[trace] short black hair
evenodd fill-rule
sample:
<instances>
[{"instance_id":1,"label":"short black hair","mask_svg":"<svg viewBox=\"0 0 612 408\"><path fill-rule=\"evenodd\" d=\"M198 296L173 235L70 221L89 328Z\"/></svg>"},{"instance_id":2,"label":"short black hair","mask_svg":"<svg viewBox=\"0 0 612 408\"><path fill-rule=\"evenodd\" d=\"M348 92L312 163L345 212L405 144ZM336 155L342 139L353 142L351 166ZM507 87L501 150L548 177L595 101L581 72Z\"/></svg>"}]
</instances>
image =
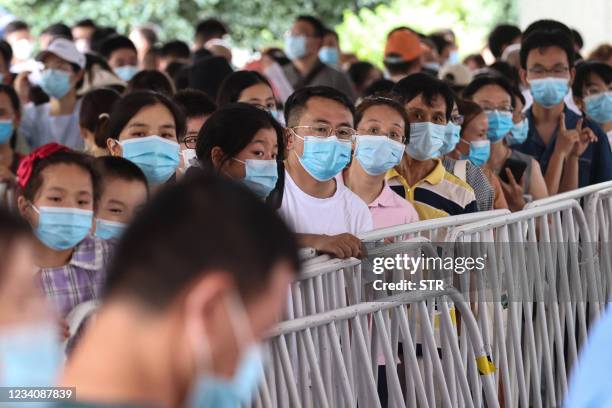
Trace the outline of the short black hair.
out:
<instances>
[{"instance_id":1,"label":"short black hair","mask_svg":"<svg viewBox=\"0 0 612 408\"><path fill-rule=\"evenodd\" d=\"M426 104L431 105L433 100L437 95L444 99L446 106L446 120L450 120L454 104L454 98L452 90L447 84L431 75L424 73L415 73L404 78L395 84L392 91L399 98L400 102L404 105L420 95Z\"/></svg>"},{"instance_id":2,"label":"short black hair","mask_svg":"<svg viewBox=\"0 0 612 408\"><path fill-rule=\"evenodd\" d=\"M104 58L108 60L111 56L114 51L121 49L129 49L137 52L136 48L134 44L128 37L121 35L115 35L105 39L100 46L99 52Z\"/></svg>"},{"instance_id":3,"label":"short black hair","mask_svg":"<svg viewBox=\"0 0 612 408\"><path fill-rule=\"evenodd\" d=\"M541 19L533 22L524 30L523 34L523 38L529 35L533 32L538 31L543 31L552 32L561 31L565 34L571 39L572 35L571 31L568 26L556 20L548 19Z\"/></svg>"},{"instance_id":4,"label":"short black hair","mask_svg":"<svg viewBox=\"0 0 612 408\"><path fill-rule=\"evenodd\" d=\"M173 81L165 73L155 70L143 70L134 75L128 82L126 93L142 90L146 90L161 93L171 98L175 92Z\"/></svg>"},{"instance_id":5,"label":"short black hair","mask_svg":"<svg viewBox=\"0 0 612 408\"><path fill-rule=\"evenodd\" d=\"M494 71L499 74L505 77L509 81L512 86L519 86L521 82L519 72L517 68L507 62L498 60L489 66L489 69Z\"/></svg>"},{"instance_id":6,"label":"short black hair","mask_svg":"<svg viewBox=\"0 0 612 408\"><path fill-rule=\"evenodd\" d=\"M374 97L367 97L363 99L361 103L357 106L355 116L355 127L357 127L363 118L364 113L369 109L376 106L386 106L394 110L403 118L405 133L404 135L405 139L404 143L408 145L410 137L410 125L408 116L406 111L400 102L394 98L379 96Z\"/></svg>"},{"instance_id":7,"label":"short black hair","mask_svg":"<svg viewBox=\"0 0 612 408\"><path fill-rule=\"evenodd\" d=\"M237 287L238 294L247 301L264 293L269 284L273 268L280 262L287 262L296 272L300 265L295 237L276 212L261 201L244 186L239 183L195 169L189 172L178 182L164 187L157 194L136 216L120 239L108 271L105 292L108 298L125 297L147 309L154 311L162 311L185 292L189 285L213 270L228 272Z\"/></svg>"},{"instance_id":8,"label":"short black hair","mask_svg":"<svg viewBox=\"0 0 612 408\"><path fill-rule=\"evenodd\" d=\"M408 72L412 70L416 66L420 63L420 58L418 57L410 61L402 61L394 62L396 61L391 62L386 58L383 62L386 69L390 75L400 75ZM402 58L398 54L390 53L386 57L395 57Z\"/></svg>"},{"instance_id":9,"label":"short black hair","mask_svg":"<svg viewBox=\"0 0 612 408\"><path fill-rule=\"evenodd\" d=\"M292 123L298 123L309 100L314 97L318 97L332 100L347 108L350 112L354 121L355 109L354 105L345 94L333 88L326 86L310 86L299 89L289 96L284 107L284 118L288 126L293 126Z\"/></svg>"},{"instance_id":10,"label":"short black hair","mask_svg":"<svg viewBox=\"0 0 612 408\"><path fill-rule=\"evenodd\" d=\"M317 38L323 38L326 33L326 29L323 23L318 18L311 15L299 15L294 21L302 21L308 23L313 27L314 31L314 36Z\"/></svg>"},{"instance_id":11,"label":"short black hair","mask_svg":"<svg viewBox=\"0 0 612 408\"><path fill-rule=\"evenodd\" d=\"M96 27L93 32L90 41L90 48L92 51L100 54L102 45L108 38L113 36L118 35L116 30L112 27Z\"/></svg>"},{"instance_id":12,"label":"short black hair","mask_svg":"<svg viewBox=\"0 0 612 408\"><path fill-rule=\"evenodd\" d=\"M535 30L526 35L523 39L520 51L520 64L523 69L527 69L527 61L529 53L534 50L546 47L555 46L560 48L566 53L570 70L574 66L575 58L575 53L571 36L562 30Z\"/></svg>"},{"instance_id":13,"label":"short black hair","mask_svg":"<svg viewBox=\"0 0 612 408\"><path fill-rule=\"evenodd\" d=\"M433 44L435 46L438 53L440 55L443 53L444 49L448 47L453 45L451 42L447 40L443 34L432 34L427 37Z\"/></svg>"},{"instance_id":14,"label":"short black hair","mask_svg":"<svg viewBox=\"0 0 612 408\"><path fill-rule=\"evenodd\" d=\"M175 85L175 88L180 89L177 82L177 77L178 73L182 71L184 67L185 68L189 65L185 63L180 61L175 60L168 63L164 71L172 79Z\"/></svg>"},{"instance_id":15,"label":"short black hair","mask_svg":"<svg viewBox=\"0 0 612 408\"><path fill-rule=\"evenodd\" d=\"M480 68L482 68L486 66L487 65L482 56L483 55L477 54L470 54L464 58L463 63L465 65L467 65L467 62L471 60Z\"/></svg>"},{"instance_id":16,"label":"short black hair","mask_svg":"<svg viewBox=\"0 0 612 408\"><path fill-rule=\"evenodd\" d=\"M187 68L185 73L186 77L187 87L198 89L208 94L211 98L216 99L220 86L224 79L233 72L233 70L227 59L221 56L211 56L203 58Z\"/></svg>"},{"instance_id":17,"label":"short black hair","mask_svg":"<svg viewBox=\"0 0 612 408\"><path fill-rule=\"evenodd\" d=\"M201 91L193 89L184 89L179 91L174 95L173 100L183 112L187 119L200 116L210 115L218 108L214 101Z\"/></svg>"},{"instance_id":18,"label":"short black hair","mask_svg":"<svg viewBox=\"0 0 612 408\"><path fill-rule=\"evenodd\" d=\"M599 76L606 84L610 84L612 81L612 67L606 63L593 61L586 62L582 62L577 66L576 73L572 87L572 92L574 96L583 97L583 89L586 82L591 74Z\"/></svg>"},{"instance_id":19,"label":"short black hair","mask_svg":"<svg viewBox=\"0 0 612 408\"><path fill-rule=\"evenodd\" d=\"M28 30L30 29L29 25L25 22L21 20L13 20L5 26L4 31L4 36L6 36L14 32L19 31Z\"/></svg>"},{"instance_id":20,"label":"short black hair","mask_svg":"<svg viewBox=\"0 0 612 408\"><path fill-rule=\"evenodd\" d=\"M245 89L258 84L266 84L271 90L272 87L268 80L263 75L258 72L244 70L246 71L236 71L227 76L220 85L216 101L218 106L222 106L231 103L237 102L241 94Z\"/></svg>"},{"instance_id":21,"label":"short black hair","mask_svg":"<svg viewBox=\"0 0 612 408\"><path fill-rule=\"evenodd\" d=\"M350 65L347 73L349 77L357 89L361 89L367 78L371 70L375 69L374 65L369 62L365 61L359 61Z\"/></svg>"},{"instance_id":22,"label":"short black hair","mask_svg":"<svg viewBox=\"0 0 612 408\"><path fill-rule=\"evenodd\" d=\"M335 30L328 27L325 27L324 30L324 36L331 35L329 34L333 35L339 42L339 36L337 32Z\"/></svg>"},{"instance_id":23,"label":"short black hair","mask_svg":"<svg viewBox=\"0 0 612 408\"><path fill-rule=\"evenodd\" d=\"M103 194L106 182L110 179L118 179L128 181L134 181L141 182L149 194L149 186L145 175L139 167L131 161L122 157L112 156L104 156L95 158L93 164L100 178L100 192L99 197Z\"/></svg>"},{"instance_id":24,"label":"short black hair","mask_svg":"<svg viewBox=\"0 0 612 408\"><path fill-rule=\"evenodd\" d=\"M578 47L578 49L582 49L582 48L584 45L584 41L580 33L575 29L571 29L573 41Z\"/></svg>"},{"instance_id":25,"label":"short black hair","mask_svg":"<svg viewBox=\"0 0 612 408\"><path fill-rule=\"evenodd\" d=\"M387 95L391 93L395 84L392 80L387 79L383 78L378 80L374 82L365 89L363 93L363 97L374 96L383 96Z\"/></svg>"},{"instance_id":26,"label":"short black hair","mask_svg":"<svg viewBox=\"0 0 612 408\"><path fill-rule=\"evenodd\" d=\"M70 28L66 24L62 23L54 23L43 30L40 34L45 34L50 35L54 38L63 38L68 39L72 41L73 39L72 32Z\"/></svg>"},{"instance_id":27,"label":"short black hair","mask_svg":"<svg viewBox=\"0 0 612 408\"><path fill-rule=\"evenodd\" d=\"M221 37L228 34L228 30L225 24L219 20L214 18L208 18L198 22L196 26L195 33L196 38L203 40L207 40L211 38L217 37Z\"/></svg>"},{"instance_id":28,"label":"short black hair","mask_svg":"<svg viewBox=\"0 0 612 408\"><path fill-rule=\"evenodd\" d=\"M76 22L73 26L74 27L84 27L93 28L95 29L97 27L95 23L92 19L88 18L84 19L82 19Z\"/></svg>"},{"instance_id":29,"label":"short black hair","mask_svg":"<svg viewBox=\"0 0 612 408\"><path fill-rule=\"evenodd\" d=\"M13 58L13 53L12 48L8 42L2 39L1 41L0 39L0 54L4 61L7 66L7 67L11 64L12 56Z\"/></svg>"},{"instance_id":30,"label":"short black hair","mask_svg":"<svg viewBox=\"0 0 612 408\"><path fill-rule=\"evenodd\" d=\"M488 40L488 46L493 56L499 59L502 55L504 46L511 44L514 40L521 36L521 32L520 28L514 25L508 24L499 24L493 29L489 35Z\"/></svg>"},{"instance_id":31,"label":"short black hair","mask_svg":"<svg viewBox=\"0 0 612 408\"><path fill-rule=\"evenodd\" d=\"M90 131L94 134L95 145L101 148L106 148L106 139L102 132L102 124L108 119L104 116L109 116L115 102L121 98L120 94L113 89L107 88L99 88L86 92L82 98L81 107L79 114L79 126Z\"/></svg>"},{"instance_id":32,"label":"short black hair","mask_svg":"<svg viewBox=\"0 0 612 408\"><path fill-rule=\"evenodd\" d=\"M490 85L494 85L498 86L504 90L509 96L513 107L515 105L513 88L509 81L503 76L499 74L482 74L476 76L467 86L464 90L462 94L463 98L471 100L474 94L479 90L485 86Z\"/></svg>"},{"instance_id":33,"label":"short black hair","mask_svg":"<svg viewBox=\"0 0 612 408\"><path fill-rule=\"evenodd\" d=\"M183 41L177 40L173 40L165 43L161 46L160 51L160 57L173 57L177 58L190 59L191 53L188 44Z\"/></svg>"}]
</instances>

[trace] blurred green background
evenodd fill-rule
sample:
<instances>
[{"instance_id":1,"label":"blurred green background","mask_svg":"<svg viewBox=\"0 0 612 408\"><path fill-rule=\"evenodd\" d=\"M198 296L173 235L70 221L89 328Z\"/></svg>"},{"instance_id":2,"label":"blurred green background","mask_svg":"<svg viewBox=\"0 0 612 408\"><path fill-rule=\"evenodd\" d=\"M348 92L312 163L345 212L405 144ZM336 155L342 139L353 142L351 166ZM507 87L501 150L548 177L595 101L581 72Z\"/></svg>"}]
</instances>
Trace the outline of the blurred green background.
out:
<instances>
[{"instance_id":1,"label":"blurred green background","mask_svg":"<svg viewBox=\"0 0 612 408\"><path fill-rule=\"evenodd\" d=\"M485 44L487 32L498 22L517 22L518 17L516 0L396 0L386 1L364 0L314 0L302 1L280 0L0 0L0 5L32 25L34 34L38 34L44 27L56 22L63 22L69 25L80 19L91 18L101 25L115 26L119 32L128 33L131 28L143 23L153 23L159 26L161 41L177 38L191 42L195 23L203 17L215 17L223 21L230 27L232 40L235 45L254 49L266 46L282 45L282 35L291 23L292 17L298 14L314 14L339 31L343 51L354 51L361 59L380 64L386 33L395 26L406 25L426 34L441 28L452 27L458 39L459 51L463 55L479 51Z\"/></svg>"}]
</instances>

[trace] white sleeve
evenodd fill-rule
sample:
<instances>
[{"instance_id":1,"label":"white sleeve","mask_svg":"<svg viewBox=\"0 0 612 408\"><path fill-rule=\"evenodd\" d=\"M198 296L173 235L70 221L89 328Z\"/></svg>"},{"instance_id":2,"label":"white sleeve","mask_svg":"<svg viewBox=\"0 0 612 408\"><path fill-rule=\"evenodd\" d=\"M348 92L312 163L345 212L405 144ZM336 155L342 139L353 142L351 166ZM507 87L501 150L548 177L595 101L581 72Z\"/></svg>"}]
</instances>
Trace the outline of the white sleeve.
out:
<instances>
[{"instance_id":1,"label":"white sleeve","mask_svg":"<svg viewBox=\"0 0 612 408\"><path fill-rule=\"evenodd\" d=\"M356 221L354 234L358 235L362 233L368 232L373 230L373 221L371 213L368 207L363 201L359 200L358 205L360 206L355 206L356 217Z\"/></svg>"}]
</instances>

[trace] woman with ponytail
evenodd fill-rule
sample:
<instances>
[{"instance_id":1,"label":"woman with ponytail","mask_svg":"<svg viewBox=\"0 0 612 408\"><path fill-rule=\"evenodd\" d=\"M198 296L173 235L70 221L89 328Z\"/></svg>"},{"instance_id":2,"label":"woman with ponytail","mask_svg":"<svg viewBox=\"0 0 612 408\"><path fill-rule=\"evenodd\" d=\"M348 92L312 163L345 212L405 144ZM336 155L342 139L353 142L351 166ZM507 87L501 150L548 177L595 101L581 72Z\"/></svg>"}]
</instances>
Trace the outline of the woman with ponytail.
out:
<instances>
[{"instance_id":1,"label":"woman with ponytail","mask_svg":"<svg viewBox=\"0 0 612 408\"><path fill-rule=\"evenodd\" d=\"M110 88L100 88L89 91L83 96L79 120L79 124L80 132L85 144L84 152L95 157L105 156L109 155L106 144L106 140L103 134L104 129L109 117L110 112L114 103L120 98L120 94L116 91Z\"/></svg>"}]
</instances>

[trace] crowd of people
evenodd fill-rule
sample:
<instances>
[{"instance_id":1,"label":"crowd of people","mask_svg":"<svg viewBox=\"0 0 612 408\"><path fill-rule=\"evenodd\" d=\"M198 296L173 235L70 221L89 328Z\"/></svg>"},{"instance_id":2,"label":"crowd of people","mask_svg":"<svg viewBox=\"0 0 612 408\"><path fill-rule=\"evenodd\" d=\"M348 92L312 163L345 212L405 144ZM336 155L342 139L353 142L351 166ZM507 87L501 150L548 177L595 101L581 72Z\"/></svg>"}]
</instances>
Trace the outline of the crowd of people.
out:
<instances>
[{"instance_id":1,"label":"crowd of people","mask_svg":"<svg viewBox=\"0 0 612 408\"><path fill-rule=\"evenodd\" d=\"M359 61L354 54L340 50L338 34L314 16L297 16L285 35L283 48L267 48L240 70L233 66L228 27L214 18L199 22L192 45L176 40L160 44L154 27L144 25L124 34L90 20L50 25L35 39L25 21L9 22L0 41L0 386L59 385L78 389L77 400L55 406L232 407L250 401L261 375L262 355L258 345L284 312L288 285L301 268L297 249L304 246L340 258L364 256L359 234L380 228L493 209L521 210L530 201L612 179L612 45L604 44L583 58L580 34L555 20L539 20L524 29L502 23L490 33L487 46L496 61L488 66L478 53L459 59L459 43L451 29L425 35L406 27L394 27L387 36L383 61Z\"/></svg>"}]
</instances>

